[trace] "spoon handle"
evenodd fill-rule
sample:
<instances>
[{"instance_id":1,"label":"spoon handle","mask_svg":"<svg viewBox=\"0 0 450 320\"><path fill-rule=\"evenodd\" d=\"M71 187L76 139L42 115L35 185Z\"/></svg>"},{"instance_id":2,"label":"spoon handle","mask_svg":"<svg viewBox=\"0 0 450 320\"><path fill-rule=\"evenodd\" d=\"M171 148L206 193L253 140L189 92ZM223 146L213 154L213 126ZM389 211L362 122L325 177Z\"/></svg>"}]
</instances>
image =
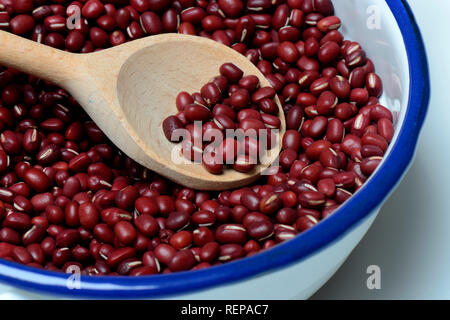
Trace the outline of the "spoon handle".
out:
<instances>
[{"instance_id":1,"label":"spoon handle","mask_svg":"<svg viewBox=\"0 0 450 320\"><path fill-rule=\"evenodd\" d=\"M76 70L78 55L69 53L20 37L8 32L0 31L0 65L4 65L35 76L42 79L51 81L56 84L61 84L64 80L72 78Z\"/></svg>"}]
</instances>

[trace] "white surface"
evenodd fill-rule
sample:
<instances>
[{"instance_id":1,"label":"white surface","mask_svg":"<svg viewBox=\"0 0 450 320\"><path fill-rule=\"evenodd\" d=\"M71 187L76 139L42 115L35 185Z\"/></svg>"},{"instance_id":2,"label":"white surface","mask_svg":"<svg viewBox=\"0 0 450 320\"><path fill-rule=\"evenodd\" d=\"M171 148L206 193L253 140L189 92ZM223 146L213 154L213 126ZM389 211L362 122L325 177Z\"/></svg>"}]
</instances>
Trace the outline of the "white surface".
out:
<instances>
[{"instance_id":1,"label":"white surface","mask_svg":"<svg viewBox=\"0 0 450 320\"><path fill-rule=\"evenodd\" d=\"M415 163L399 187L385 205L367 235L338 272L313 298L320 299L450 299L450 250L448 249L450 241L450 217L449 213L450 203L450 147L449 143L450 135L450 64L448 60L450 56L450 45L446 39L450 32L450 20L447 15L450 10L450 0L408 0L414 12L426 44L430 67L432 96L428 115L423 130ZM366 286L367 275L366 268L370 265L377 265L381 267L381 290L368 290Z\"/></svg>"}]
</instances>

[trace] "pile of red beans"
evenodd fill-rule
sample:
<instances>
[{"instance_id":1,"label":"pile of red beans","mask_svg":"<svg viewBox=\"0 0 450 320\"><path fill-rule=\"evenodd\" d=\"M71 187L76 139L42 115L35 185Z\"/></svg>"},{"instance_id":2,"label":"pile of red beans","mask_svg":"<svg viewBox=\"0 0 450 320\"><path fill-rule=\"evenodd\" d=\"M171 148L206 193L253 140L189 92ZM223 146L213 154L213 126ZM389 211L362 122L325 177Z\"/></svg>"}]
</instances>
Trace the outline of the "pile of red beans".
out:
<instances>
[{"instance_id":1,"label":"pile of red beans","mask_svg":"<svg viewBox=\"0 0 450 320\"><path fill-rule=\"evenodd\" d=\"M181 152L187 159L201 163L211 174L221 174L226 164L240 172L247 173L254 169L260 157L273 146L273 142L278 136L273 130L279 130L281 126L281 121L278 117L279 109L274 100L276 93L272 87L260 87L260 82L257 76L253 75L244 76L243 71L232 63L225 63L220 68L220 75L214 78L203 86L200 91L192 94L185 92L179 93L176 99L176 105L179 112L175 115L167 117L162 124L162 128L167 139L172 142L181 142L173 136L180 137L175 130L181 130L182 142Z\"/></svg>"},{"instance_id":2,"label":"pile of red beans","mask_svg":"<svg viewBox=\"0 0 450 320\"><path fill-rule=\"evenodd\" d=\"M73 52L86 53L116 45L145 36L165 32L177 32L209 37L235 49L250 59L266 76L282 102L286 118L287 131L284 137L279 167L274 168L272 174L245 188L217 193L192 190L173 183L141 167L113 146L72 97L52 84L7 68L0 68L0 257L38 268L66 271L68 267L79 267L85 275L143 275L204 268L252 255L294 237L330 215L364 183L380 162L393 136L392 114L377 101L382 91L381 79L374 73L374 66L358 43L343 40L331 0L113 0L77 0L0 0L0 28L47 45ZM81 15L81 21L73 23L77 13ZM67 20L77 28L71 31Z\"/></svg>"}]
</instances>

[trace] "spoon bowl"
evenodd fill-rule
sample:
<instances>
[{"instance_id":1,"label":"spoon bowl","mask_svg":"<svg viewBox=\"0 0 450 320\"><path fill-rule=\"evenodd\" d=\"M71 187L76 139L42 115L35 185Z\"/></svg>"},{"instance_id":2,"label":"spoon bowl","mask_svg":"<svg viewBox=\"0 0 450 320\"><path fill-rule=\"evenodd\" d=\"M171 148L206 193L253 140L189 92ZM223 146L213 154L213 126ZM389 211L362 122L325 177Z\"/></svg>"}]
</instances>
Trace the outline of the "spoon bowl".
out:
<instances>
[{"instance_id":1,"label":"spoon bowl","mask_svg":"<svg viewBox=\"0 0 450 320\"><path fill-rule=\"evenodd\" d=\"M53 82L67 90L80 104L113 143L131 158L145 167L182 185L201 190L220 190L239 187L255 181L265 169L271 165L278 157L285 128L284 114L279 99L274 98L280 110L279 115L282 125L278 133L275 145L251 172L243 173L229 169L218 175L211 174L201 165L182 160L179 153L180 145L167 141L162 130L162 122L168 116L176 113L175 99L179 92L186 91L192 93L197 91L212 78L218 75L220 66L224 63L231 62L243 70L245 75L255 75L259 78L261 86L271 86L262 73L244 56L232 49L212 40L200 37L176 34L163 34L132 41L116 47L88 54L72 54L52 48L0 31L0 63Z\"/></svg>"}]
</instances>

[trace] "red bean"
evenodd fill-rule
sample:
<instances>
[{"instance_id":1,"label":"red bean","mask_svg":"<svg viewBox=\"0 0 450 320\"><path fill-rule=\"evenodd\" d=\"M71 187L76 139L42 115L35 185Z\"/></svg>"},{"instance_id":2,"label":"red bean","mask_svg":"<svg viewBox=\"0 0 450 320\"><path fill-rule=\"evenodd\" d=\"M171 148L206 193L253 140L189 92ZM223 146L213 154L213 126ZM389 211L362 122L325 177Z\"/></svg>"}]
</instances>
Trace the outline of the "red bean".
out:
<instances>
[{"instance_id":1,"label":"red bean","mask_svg":"<svg viewBox=\"0 0 450 320\"><path fill-rule=\"evenodd\" d=\"M361 156L364 158L375 156L382 156L384 155L384 151L380 148L378 146L370 145L364 145L361 149Z\"/></svg>"},{"instance_id":2,"label":"red bean","mask_svg":"<svg viewBox=\"0 0 450 320\"><path fill-rule=\"evenodd\" d=\"M184 22L188 22L193 24L197 24L201 23L202 19L206 16L206 12L200 7L191 7L186 9L181 12L181 20Z\"/></svg>"},{"instance_id":3,"label":"red bean","mask_svg":"<svg viewBox=\"0 0 450 320\"><path fill-rule=\"evenodd\" d=\"M0 241L10 244L18 245L22 242L21 241L20 233L12 229L7 227L4 227L0 229Z\"/></svg>"},{"instance_id":4,"label":"red bean","mask_svg":"<svg viewBox=\"0 0 450 320\"><path fill-rule=\"evenodd\" d=\"M195 104L190 104L185 107L184 114L185 115L187 120L191 122L198 121L205 121L209 119L210 117L210 111L207 107L199 105L194 103Z\"/></svg>"},{"instance_id":5,"label":"red bean","mask_svg":"<svg viewBox=\"0 0 450 320\"><path fill-rule=\"evenodd\" d=\"M268 194L261 199L260 206L260 212L267 215L273 214L281 208L283 204L281 199L279 195L277 194Z\"/></svg>"},{"instance_id":6,"label":"red bean","mask_svg":"<svg viewBox=\"0 0 450 320\"><path fill-rule=\"evenodd\" d=\"M250 156L248 155L244 155L240 154L242 155L238 155L233 165L233 169L239 172L246 173L251 171L255 168L256 164L254 159Z\"/></svg>"},{"instance_id":7,"label":"red bean","mask_svg":"<svg viewBox=\"0 0 450 320\"><path fill-rule=\"evenodd\" d=\"M224 63L220 68L220 73L221 75L226 77L231 83L238 83L240 79L241 79L243 75L243 71L240 69L235 65L231 63Z\"/></svg>"},{"instance_id":8,"label":"red bean","mask_svg":"<svg viewBox=\"0 0 450 320\"><path fill-rule=\"evenodd\" d=\"M249 40L254 35L255 29L256 24L254 20L251 16L244 16L240 18L239 19L236 25L236 35L237 39L241 42L245 42Z\"/></svg>"},{"instance_id":9,"label":"red bean","mask_svg":"<svg viewBox=\"0 0 450 320\"><path fill-rule=\"evenodd\" d=\"M185 228L190 222L190 216L188 213L184 212L173 212L167 217L166 222L166 227L172 230L176 231Z\"/></svg>"},{"instance_id":10,"label":"red bean","mask_svg":"<svg viewBox=\"0 0 450 320\"><path fill-rule=\"evenodd\" d=\"M33 260L32 256L30 254L25 248L21 247L14 247L12 251L12 258L13 258L18 262L23 264L27 264L32 262Z\"/></svg>"},{"instance_id":11,"label":"red bean","mask_svg":"<svg viewBox=\"0 0 450 320\"><path fill-rule=\"evenodd\" d=\"M245 255L245 252L241 245L235 244L225 244L220 246L219 255L218 261L230 261L235 260L241 258Z\"/></svg>"},{"instance_id":12,"label":"red bean","mask_svg":"<svg viewBox=\"0 0 450 320\"><path fill-rule=\"evenodd\" d=\"M379 76L377 74L373 73L369 73L366 77L366 87L368 91L370 96L379 97L381 96L382 90L383 89L381 80Z\"/></svg>"},{"instance_id":13,"label":"red bean","mask_svg":"<svg viewBox=\"0 0 450 320\"><path fill-rule=\"evenodd\" d=\"M168 265L177 252L176 249L169 245L165 244L160 244L154 249L155 256L159 261L166 265Z\"/></svg>"},{"instance_id":14,"label":"red bean","mask_svg":"<svg viewBox=\"0 0 450 320\"><path fill-rule=\"evenodd\" d=\"M114 16L117 27L118 27L121 29L125 29L128 25L131 17L130 15L130 11L125 8L120 8L115 12Z\"/></svg>"},{"instance_id":15,"label":"red bean","mask_svg":"<svg viewBox=\"0 0 450 320\"><path fill-rule=\"evenodd\" d=\"M252 102L255 103L259 103L264 99L273 99L276 93L274 89L270 87L264 87L259 89L252 94Z\"/></svg>"},{"instance_id":16,"label":"red bean","mask_svg":"<svg viewBox=\"0 0 450 320\"><path fill-rule=\"evenodd\" d=\"M180 231L176 233L170 238L170 244L175 248L179 250L185 249L191 246L192 244L192 235L190 232L186 231Z\"/></svg>"},{"instance_id":17,"label":"red bean","mask_svg":"<svg viewBox=\"0 0 450 320\"><path fill-rule=\"evenodd\" d=\"M295 160L297 159L297 153L295 150L291 149L284 149L280 154L279 160L282 167L286 169L290 168Z\"/></svg>"},{"instance_id":18,"label":"red bean","mask_svg":"<svg viewBox=\"0 0 450 320\"><path fill-rule=\"evenodd\" d=\"M226 105L220 104L216 104L216 105L213 109L213 115L216 116L221 115L225 115L234 121L235 119L236 121L236 112L230 107ZM243 109L246 110L248 109Z\"/></svg>"},{"instance_id":19,"label":"red bean","mask_svg":"<svg viewBox=\"0 0 450 320\"><path fill-rule=\"evenodd\" d=\"M370 116L371 120L376 121L377 121L383 118L387 118L388 120L392 121L392 114L390 110L378 104L377 104L370 108Z\"/></svg>"},{"instance_id":20,"label":"red bean","mask_svg":"<svg viewBox=\"0 0 450 320\"><path fill-rule=\"evenodd\" d=\"M31 203L28 199L21 195L17 195L14 199L14 201L13 205L16 210L30 214L32 212L33 208Z\"/></svg>"},{"instance_id":21,"label":"red bean","mask_svg":"<svg viewBox=\"0 0 450 320\"><path fill-rule=\"evenodd\" d=\"M72 227L75 227L79 225L79 206L77 202L73 201L70 201L65 207L65 220L66 224Z\"/></svg>"},{"instance_id":22,"label":"red bean","mask_svg":"<svg viewBox=\"0 0 450 320\"><path fill-rule=\"evenodd\" d=\"M56 246L61 247L70 247L77 243L79 240L80 236L78 230L71 229L67 229L59 233L56 237Z\"/></svg>"},{"instance_id":23,"label":"red bean","mask_svg":"<svg viewBox=\"0 0 450 320\"><path fill-rule=\"evenodd\" d=\"M182 271L187 270L193 267L195 263L195 258L191 251L189 250L183 250L178 252L177 252L170 261L168 265L169 268L173 271Z\"/></svg>"},{"instance_id":24,"label":"red bean","mask_svg":"<svg viewBox=\"0 0 450 320\"><path fill-rule=\"evenodd\" d=\"M376 157L372 157L364 159L361 163L361 170L365 175L370 176L375 170L378 166L382 160L382 157L380 157L374 156Z\"/></svg>"},{"instance_id":25,"label":"red bean","mask_svg":"<svg viewBox=\"0 0 450 320\"><path fill-rule=\"evenodd\" d=\"M244 121L246 119L254 119L262 121L262 118L261 113L260 113L256 110L247 108L247 109L240 110L237 115L237 118L238 122Z\"/></svg>"},{"instance_id":26,"label":"red bean","mask_svg":"<svg viewBox=\"0 0 450 320\"><path fill-rule=\"evenodd\" d=\"M95 226L98 223L100 214L99 213L96 207L91 203L84 203L79 206L79 213L78 213L80 221L81 226L82 226L90 230L92 230Z\"/></svg>"},{"instance_id":27,"label":"red bean","mask_svg":"<svg viewBox=\"0 0 450 320\"><path fill-rule=\"evenodd\" d=\"M328 122L328 123L326 135L327 140L333 143L340 143L344 135L344 129L343 125L341 121L337 119L333 119Z\"/></svg>"},{"instance_id":28,"label":"red bean","mask_svg":"<svg viewBox=\"0 0 450 320\"><path fill-rule=\"evenodd\" d=\"M251 129L256 130L256 131L266 129L266 128L263 121L255 119L247 119L249 118L242 120L239 124L239 128L240 128L246 132L246 131Z\"/></svg>"},{"instance_id":29,"label":"red bean","mask_svg":"<svg viewBox=\"0 0 450 320\"><path fill-rule=\"evenodd\" d=\"M383 137L387 142L391 142L392 139L394 135L394 128L392 122L392 121L387 118L383 118L379 120L378 119L377 127L379 135Z\"/></svg>"},{"instance_id":30,"label":"red bean","mask_svg":"<svg viewBox=\"0 0 450 320\"><path fill-rule=\"evenodd\" d=\"M93 232L95 239L102 242L107 243L113 243L114 239L114 235L113 231L109 228L107 224L100 223L95 226Z\"/></svg>"},{"instance_id":31,"label":"red bean","mask_svg":"<svg viewBox=\"0 0 450 320\"><path fill-rule=\"evenodd\" d=\"M84 17L92 19L97 18L104 12L104 5L98 0L88 0L84 5L82 9L82 14Z\"/></svg>"},{"instance_id":32,"label":"red bean","mask_svg":"<svg viewBox=\"0 0 450 320\"><path fill-rule=\"evenodd\" d=\"M136 187L132 186L127 186L121 190L116 193L115 198L115 205L121 209L129 209L133 206L134 202L138 197L139 193Z\"/></svg>"},{"instance_id":33,"label":"red bean","mask_svg":"<svg viewBox=\"0 0 450 320\"><path fill-rule=\"evenodd\" d=\"M87 153L80 153L71 159L69 163L69 169L75 172L80 172L86 169L91 163L91 161Z\"/></svg>"},{"instance_id":34,"label":"red bean","mask_svg":"<svg viewBox=\"0 0 450 320\"><path fill-rule=\"evenodd\" d=\"M11 228L18 231L23 231L29 229L31 226L31 220L27 214L17 212L13 212L9 214L8 214L4 220L2 225L5 227Z\"/></svg>"},{"instance_id":35,"label":"red bean","mask_svg":"<svg viewBox=\"0 0 450 320\"><path fill-rule=\"evenodd\" d=\"M284 208L277 212L276 218L278 222L284 224L288 224L290 225L294 223L297 217L296 211L294 209L290 208Z\"/></svg>"},{"instance_id":36,"label":"red bean","mask_svg":"<svg viewBox=\"0 0 450 320\"><path fill-rule=\"evenodd\" d=\"M377 134L373 134L369 133L369 134L364 135L361 141L362 143L362 145L373 145L378 147L384 151L386 151L388 147L388 144L386 140L381 136Z\"/></svg>"},{"instance_id":37,"label":"red bean","mask_svg":"<svg viewBox=\"0 0 450 320\"><path fill-rule=\"evenodd\" d=\"M35 211L40 212L41 212L45 210L47 206L52 205L54 202L54 198L52 194L50 193L42 193L36 195L31 198L31 202Z\"/></svg>"},{"instance_id":38,"label":"red bean","mask_svg":"<svg viewBox=\"0 0 450 320\"><path fill-rule=\"evenodd\" d=\"M354 115L357 111L356 107L352 104L346 103L340 103L342 104L338 104L335 109L335 113L336 117L342 121L348 120L350 117Z\"/></svg>"},{"instance_id":39,"label":"red bean","mask_svg":"<svg viewBox=\"0 0 450 320\"><path fill-rule=\"evenodd\" d=\"M219 0L218 2L221 10L228 16L232 17L236 17L237 16L241 13L244 8L244 3L240 0Z\"/></svg>"},{"instance_id":40,"label":"red bean","mask_svg":"<svg viewBox=\"0 0 450 320\"><path fill-rule=\"evenodd\" d=\"M42 265L45 261L45 258L44 253L40 245L36 243L35 243L27 246L27 250L31 257L32 257L33 261L37 263Z\"/></svg>"},{"instance_id":41,"label":"red bean","mask_svg":"<svg viewBox=\"0 0 450 320\"><path fill-rule=\"evenodd\" d=\"M285 41L280 44L277 49L277 53L280 58L284 61L288 63L294 63L298 60L299 56L299 53L295 45L291 42L289 42Z\"/></svg>"},{"instance_id":42,"label":"red bean","mask_svg":"<svg viewBox=\"0 0 450 320\"><path fill-rule=\"evenodd\" d=\"M362 88L365 86L366 74L363 68L359 67L357 68L356 68L350 73L349 80L350 84L352 87L353 88Z\"/></svg>"},{"instance_id":43,"label":"red bean","mask_svg":"<svg viewBox=\"0 0 450 320\"><path fill-rule=\"evenodd\" d=\"M295 130L287 130L284 135L282 145L283 143L283 149L291 149L297 152L300 150L301 146L301 136L299 132Z\"/></svg>"},{"instance_id":44,"label":"red bean","mask_svg":"<svg viewBox=\"0 0 450 320\"><path fill-rule=\"evenodd\" d=\"M232 119L226 115L216 115L213 120L218 129L222 130L231 129L235 129L236 125Z\"/></svg>"},{"instance_id":45,"label":"red bean","mask_svg":"<svg viewBox=\"0 0 450 320\"><path fill-rule=\"evenodd\" d=\"M48 144L40 149L36 156L36 159L40 165L49 165L55 162L59 159L60 154L60 150L57 145L53 144Z\"/></svg>"},{"instance_id":46,"label":"red bean","mask_svg":"<svg viewBox=\"0 0 450 320\"><path fill-rule=\"evenodd\" d=\"M125 248L121 248L117 249L111 253L108 257L107 262L108 266L113 267L117 266L119 263L134 256L135 255L135 251L133 248L129 247L123 247Z\"/></svg>"},{"instance_id":47,"label":"red bean","mask_svg":"<svg viewBox=\"0 0 450 320\"><path fill-rule=\"evenodd\" d=\"M129 245L133 243L136 240L137 234L135 229L131 223L126 221L119 221L114 227L114 231L120 242L124 244L125 245Z\"/></svg>"},{"instance_id":48,"label":"red bean","mask_svg":"<svg viewBox=\"0 0 450 320\"><path fill-rule=\"evenodd\" d=\"M341 25L341 22L339 18L335 16L329 16L320 20L317 24L318 29L322 32L328 32L337 29L339 29Z\"/></svg>"},{"instance_id":49,"label":"red bean","mask_svg":"<svg viewBox=\"0 0 450 320\"><path fill-rule=\"evenodd\" d=\"M51 206L47 206L45 210L48 221L53 224L60 224L64 222L64 214L63 210L59 207L54 205L49 205Z\"/></svg>"},{"instance_id":50,"label":"red bean","mask_svg":"<svg viewBox=\"0 0 450 320\"><path fill-rule=\"evenodd\" d=\"M316 116L311 122L309 126L307 131L309 136L316 138L323 136L326 131L328 124L328 119L323 116Z\"/></svg>"},{"instance_id":51,"label":"red bean","mask_svg":"<svg viewBox=\"0 0 450 320\"><path fill-rule=\"evenodd\" d=\"M155 215L157 214L159 210L158 206L155 201L147 197L140 197L136 199L135 203L135 207L137 211L141 214Z\"/></svg>"},{"instance_id":52,"label":"red bean","mask_svg":"<svg viewBox=\"0 0 450 320\"><path fill-rule=\"evenodd\" d=\"M10 159L8 155L2 150L0 152L0 172L2 173L6 171L9 166L10 162Z\"/></svg>"},{"instance_id":53,"label":"red bean","mask_svg":"<svg viewBox=\"0 0 450 320\"><path fill-rule=\"evenodd\" d=\"M230 96L231 101L231 105L235 108L239 110L245 108L248 104L250 101L250 97L249 93L247 89L242 89L242 88L237 90Z\"/></svg>"},{"instance_id":54,"label":"red bean","mask_svg":"<svg viewBox=\"0 0 450 320\"><path fill-rule=\"evenodd\" d=\"M193 203L188 200L184 199L177 199L175 203L176 210L181 212L185 212L189 214L191 214L195 211L195 207Z\"/></svg>"},{"instance_id":55,"label":"red bean","mask_svg":"<svg viewBox=\"0 0 450 320\"><path fill-rule=\"evenodd\" d=\"M322 165L326 168L332 168L337 169L341 166L340 159L338 155L334 150L330 148L330 149L322 151L320 155L319 159Z\"/></svg>"},{"instance_id":56,"label":"red bean","mask_svg":"<svg viewBox=\"0 0 450 320\"><path fill-rule=\"evenodd\" d=\"M112 16L108 15L104 15L100 17L96 20L96 21L99 27L108 32L112 32L114 30L115 26L115 20Z\"/></svg>"},{"instance_id":57,"label":"red bean","mask_svg":"<svg viewBox=\"0 0 450 320\"><path fill-rule=\"evenodd\" d=\"M152 12L144 12L140 17L140 24L144 32L151 35L158 34L162 32L163 26L159 17L156 13Z\"/></svg>"},{"instance_id":58,"label":"red bean","mask_svg":"<svg viewBox=\"0 0 450 320\"><path fill-rule=\"evenodd\" d=\"M95 47L99 48L103 48L107 46L109 42L109 36L106 31L103 30L97 27L93 27L90 31L89 35L91 40Z\"/></svg>"},{"instance_id":59,"label":"red bean","mask_svg":"<svg viewBox=\"0 0 450 320\"><path fill-rule=\"evenodd\" d=\"M332 41L328 41L320 47L318 54L319 61L323 63L329 63L333 61L338 57L340 52L340 48L338 44L336 42Z\"/></svg>"},{"instance_id":60,"label":"red bean","mask_svg":"<svg viewBox=\"0 0 450 320\"><path fill-rule=\"evenodd\" d=\"M213 212L207 211L196 211L192 216L192 222L201 227L206 226L210 226L214 224L216 220L216 216Z\"/></svg>"},{"instance_id":61,"label":"red bean","mask_svg":"<svg viewBox=\"0 0 450 320\"><path fill-rule=\"evenodd\" d=\"M302 122L303 118L303 112L302 108L298 106L294 106L294 107L290 109L287 115L286 119L286 123L287 129L289 129L298 130Z\"/></svg>"},{"instance_id":62,"label":"red bean","mask_svg":"<svg viewBox=\"0 0 450 320\"><path fill-rule=\"evenodd\" d=\"M297 230L301 232L305 231L311 228L317 224L318 222L319 221L315 218L309 215L304 216L300 217L299 217L296 223Z\"/></svg>"},{"instance_id":63,"label":"red bean","mask_svg":"<svg viewBox=\"0 0 450 320\"><path fill-rule=\"evenodd\" d=\"M318 182L318 188L319 192L323 193L324 195L328 197L332 197L334 195L335 191L335 185L334 180L330 178L325 178L327 179L323 179Z\"/></svg>"},{"instance_id":64,"label":"red bean","mask_svg":"<svg viewBox=\"0 0 450 320\"><path fill-rule=\"evenodd\" d=\"M262 99L259 103L259 107L263 112L274 115L277 115L279 111L278 107L273 100L266 98L264 99Z\"/></svg>"},{"instance_id":65,"label":"red bean","mask_svg":"<svg viewBox=\"0 0 450 320\"><path fill-rule=\"evenodd\" d=\"M38 192L43 192L47 190L50 186L51 183L49 179L43 172L39 170L34 168L29 168L25 173L24 178L26 183L34 190Z\"/></svg>"},{"instance_id":66,"label":"red bean","mask_svg":"<svg viewBox=\"0 0 450 320\"><path fill-rule=\"evenodd\" d=\"M159 230L159 227L156 221L156 219L149 215L143 214L136 218L135 222L136 226L140 232L146 236L153 236L157 234Z\"/></svg>"},{"instance_id":67,"label":"red bean","mask_svg":"<svg viewBox=\"0 0 450 320\"><path fill-rule=\"evenodd\" d=\"M244 243L246 239L247 235L247 233L246 229L242 225L236 224L227 224L219 226L219 227L216 231L215 235L217 240L218 241L222 243Z\"/></svg>"},{"instance_id":68,"label":"red bean","mask_svg":"<svg viewBox=\"0 0 450 320\"><path fill-rule=\"evenodd\" d=\"M215 238L214 234L209 228L205 227L199 227L199 228L193 231L193 243L197 246L201 246L205 245L205 244L215 240Z\"/></svg>"},{"instance_id":69,"label":"red bean","mask_svg":"<svg viewBox=\"0 0 450 320\"><path fill-rule=\"evenodd\" d=\"M267 128L272 129L278 129L281 127L281 123L280 119L276 116L264 113L262 115L261 113L262 120Z\"/></svg>"},{"instance_id":70,"label":"red bean","mask_svg":"<svg viewBox=\"0 0 450 320\"><path fill-rule=\"evenodd\" d=\"M18 138L17 134L11 131L7 130L5 130L0 136L0 141L2 146L4 150L5 151L10 154L17 154L21 152L22 147L21 142Z\"/></svg>"},{"instance_id":71,"label":"red bean","mask_svg":"<svg viewBox=\"0 0 450 320\"><path fill-rule=\"evenodd\" d=\"M265 220L267 221L255 222L251 223L248 227L248 235L256 240L261 241L271 236L273 232L274 228L272 222Z\"/></svg>"},{"instance_id":72,"label":"red bean","mask_svg":"<svg viewBox=\"0 0 450 320\"><path fill-rule=\"evenodd\" d=\"M219 253L220 247L218 243L216 242L209 242L202 247L200 253L200 257L201 261L206 262L213 262L217 257Z\"/></svg>"},{"instance_id":73,"label":"red bean","mask_svg":"<svg viewBox=\"0 0 450 320\"><path fill-rule=\"evenodd\" d=\"M21 35L25 34L29 32L33 29L34 25L34 20L31 16L23 14L16 16L10 20L10 24L11 30L14 34Z\"/></svg>"}]
</instances>

